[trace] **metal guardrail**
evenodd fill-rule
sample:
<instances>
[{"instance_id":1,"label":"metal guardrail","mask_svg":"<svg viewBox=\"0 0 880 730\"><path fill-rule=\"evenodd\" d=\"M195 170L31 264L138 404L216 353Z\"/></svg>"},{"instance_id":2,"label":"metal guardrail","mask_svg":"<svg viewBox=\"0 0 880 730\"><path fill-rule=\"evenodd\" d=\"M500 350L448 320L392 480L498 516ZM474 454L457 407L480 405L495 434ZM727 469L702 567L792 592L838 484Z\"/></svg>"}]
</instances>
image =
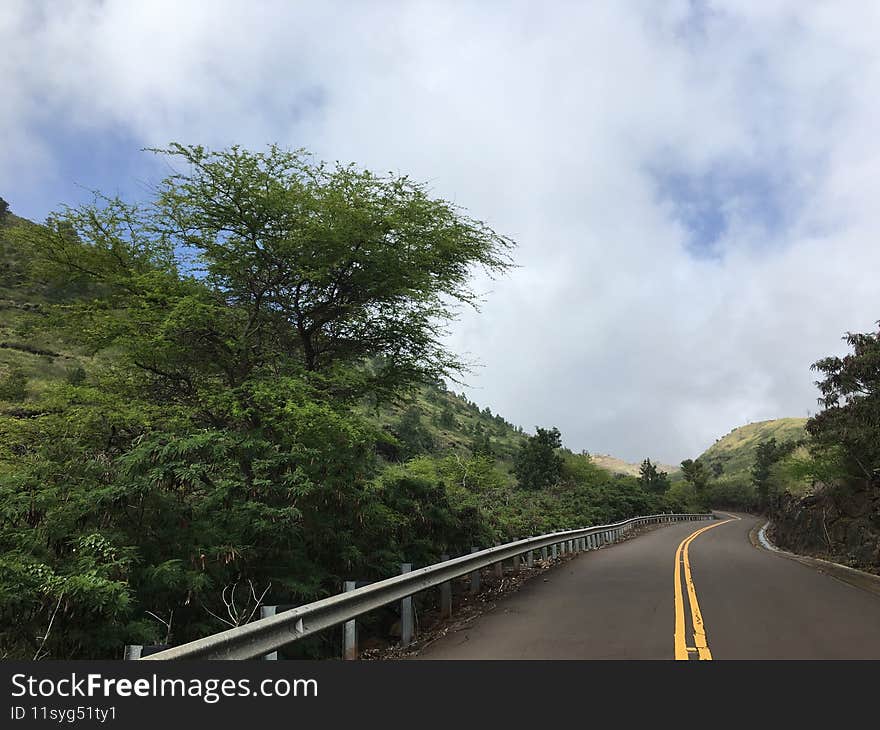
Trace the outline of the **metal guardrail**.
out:
<instances>
[{"instance_id":1,"label":"metal guardrail","mask_svg":"<svg viewBox=\"0 0 880 730\"><path fill-rule=\"evenodd\" d=\"M592 549L615 541L632 528L651 524L715 519L711 514L666 514L637 517L611 524L557 532L528 538L479 551L376 582L237 627L143 657L142 661L184 659L251 659L261 657L301 638L354 619L373 610L497 563L557 545L570 543L570 550Z\"/></svg>"}]
</instances>

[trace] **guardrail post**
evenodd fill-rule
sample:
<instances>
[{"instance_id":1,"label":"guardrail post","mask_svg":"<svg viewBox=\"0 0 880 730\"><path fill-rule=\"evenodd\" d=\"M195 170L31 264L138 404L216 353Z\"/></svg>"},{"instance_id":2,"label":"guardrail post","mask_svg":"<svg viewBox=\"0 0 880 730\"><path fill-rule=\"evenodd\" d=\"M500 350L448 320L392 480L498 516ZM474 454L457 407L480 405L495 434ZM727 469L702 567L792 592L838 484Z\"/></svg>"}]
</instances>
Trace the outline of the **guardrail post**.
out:
<instances>
[{"instance_id":1,"label":"guardrail post","mask_svg":"<svg viewBox=\"0 0 880 730\"><path fill-rule=\"evenodd\" d=\"M494 564L494 568L496 576L503 579L504 574L504 570L503 561L499 561ZM500 546L500 543L495 543L495 547Z\"/></svg>"},{"instance_id":2,"label":"guardrail post","mask_svg":"<svg viewBox=\"0 0 880 730\"><path fill-rule=\"evenodd\" d=\"M542 561L546 563L548 559L548 549L546 546L541 549L542 559Z\"/></svg>"},{"instance_id":3,"label":"guardrail post","mask_svg":"<svg viewBox=\"0 0 880 730\"><path fill-rule=\"evenodd\" d=\"M480 590L480 570L478 569L470 573L470 593L474 595L478 594ZM471 553L480 552L478 547L471 547Z\"/></svg>"},{"instance_id":4,"label":"guardrail post","mask_svg":"<svg viewBox=\"0 0 880 730\"><path fill-rule=\"evenodd\" d=\"M526 554L526 564L528 568L532 568L534 564L534 550L529 550Z\"/></svg>"},{"instance_id":5,"label":"guardrail post","mask_svg":"<svg viewBox=\"0 0 880 730\"><path fill-rule=\"evenodd\" d=\"M260 607L260 619L276 615L277 610L277 606L270 606L264 605ZM263 656L263 660L278 660L278 651L273 651Z\"/></svg>"},{"instance_id":6,"label":"guardrail post","mask_svg":"<svg viewBox=\"0 0 880 730\"><path fill-rule=\"evenodd\" d=\"M440 585L440 610L441 618L448 619L452 616L452 586L451 581L446 581ZM445 562L449 560L449 554L443 554L440 561Z\"/></svg>"},{"instance_id":7,"label":"guardrail post","mask_svg":"<svg viewBox=\"0 0 880 730\"><path fill-rule=\"evenodd\" d=\"M513 573L518 573L520 569L520 555L515 555L512 559L512 569Z\"/></svg>"},{"instance_id":8,"label":"guardrail post","mask_svg":"<svg viewBox=\"0 0 880 730\"><path fill-rule=\"evenodd\" d=\"M557 544L554 543L552 546L552 558L554 561L557 557Z\"/></svg>"},{"instance_id":9,"label":"guardrail post","mask_svg":"<svg viewBox=\"0 0 880 730\"><path fill-rule=\"evenodd\" d=\"M405 647L412 643L414 632L414 624L412 596L407 596L401 600L401 646ZM412 563L401 563L401 574L409 573L412 569Z\"/></svg>"},{"instance_id":10,"label":"guardrail post","mask_svg":"<svg viewBox=\"0 0 880 730\"><path fill-rule=\"evenodd\" d=\"M343 629L343 660L356 660L358 657L356 620L352 620L345 622ZM349 592L355 590L356 586L356 581L344 581L344 592Z\"/></svg>"}]
</instances>

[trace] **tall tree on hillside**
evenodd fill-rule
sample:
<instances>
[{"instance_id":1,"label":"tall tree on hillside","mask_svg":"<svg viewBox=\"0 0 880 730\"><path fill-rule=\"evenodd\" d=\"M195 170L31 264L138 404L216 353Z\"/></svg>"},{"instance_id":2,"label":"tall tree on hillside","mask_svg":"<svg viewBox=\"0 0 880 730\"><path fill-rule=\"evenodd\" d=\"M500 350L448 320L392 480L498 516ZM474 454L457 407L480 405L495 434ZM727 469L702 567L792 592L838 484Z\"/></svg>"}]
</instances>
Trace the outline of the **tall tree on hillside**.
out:
<instances>
[{"instance_id":1,"label":"tall tree on hillside","mask_svg":"<svg viewBox=\"0 0 880 730\"><path fill-rule=\"evenodd\" d=\"M670 485L667 473L663 471L658 470L657 466L651 462L648 457L641 463L639 471L640 474L639 479L642 487L649 491L659 493L665 493Z\"/></svg>"},{"instance_id":2,"label":"tall tree on hillside","mask_svg":"<svg viewBox=\"0 0 880 730\"><path fill-rule=\"evenodd\" d=\"M412 406L405 411L392 430L402 446L401 450L403 459L407 460L424 453L429 453L435 449L435 443L433 437L427 427L422 423L420 410L416 407Z\"/></svg>"},{"instance_id":3,"label":"tall tree on hillside","mask_svg":"<svg viewBox=\"0 0 880 730\"><path fill-rule=\"evenodd\" d=\"M698 494L703 494L708 486L710 476L708 471L703 463L698 460L687 459L681 462L681 467L682 473L686 481L694 487Z\"/></svg>"},{"instance_id":4,"label":"tall tree on hillside","mask_svg":"<svg viewBox=\"0 0 880 730\"><path fill-rule=\"evenodd\" d=\"M770 488L769 484L771 473L771 469L776 460L776 453L777 443L775 438L771 438L758 444L756 448L754 462L750 472L752 484L755 489L759 505L762 509L767 508Z\"/></svg>"},{"instance_id":5,"label":"tall tree on hillside","mask_svg":"<svg viewBox=\"0 0 880 730\"><path fill-rule=\"evenodd\" d=\"M557 483L562 473L563 460L558 451L561 446L561 433L556 427L545 429L537 427L536 434L522 443L516 456L514 471L519 483L522 488L533 490L539 490Z\"/></svg>"},{"instance_id":6,"label":"tall tree on hillside","mask_svg":"<svg viewBox=\"0 0 880 730\"><path fill-rule=\"evenodd\" d=\"M820 404L824 409L807 421L806 429L813 438L815 451L839 461L843 473L850 478L865 481L876 488L880 487L880 385L880 332L874 333L848 333L844 338L853 351L844 357L827 357L816 362L811 368L823 374L824 378L816 382L821 392Z\"/></svg>"},{"instance_id":7,"label":"tall tree on hillside","mask_svg":"<svg viewBox=\"0 0 880 730\"><path fill-rule=\"evenodd\" d=\"M446 429L451 429L455 427L456 423L453 411L448 405L445 405L442 410L439 419L439 425Z\"/></svg>"},{"instance_id":8,"label":"tall tree on hillside","mask_svg":"<svg viewBox=\"0 0 880 730\"><path fill-rule=\"evenodd\" d=\"M6 200L0 197L0 222L2 222L9 213L9 205Z\"/></svg>"},{"instance_id":9,"label":"tall tree on hillside","mask_svg":"<svg viewBox=\"0 0 880 730\"><path fill-rule=\"evenodd\" d=\"M392 390L417 381L432 381L461 369L463 365L441 342L445 322L453 318L451 303L476 305L478 297L468 284L474 267L495 275L508 269L511 241L447 202L430 196L427 187L404 176L382 176L348 165L315 163L304 151L289 152L274 146L261 153L235 147L214 153L199 146L174 145L155 151L184 166L185 172L169 176L161 185L152 224L172 243L194 253L213 289L248 312L238 350L251 351L269 339L296 358L307 371L327 371L339 363L370 363L369 389Z\"/></svg>"}]
</instances>

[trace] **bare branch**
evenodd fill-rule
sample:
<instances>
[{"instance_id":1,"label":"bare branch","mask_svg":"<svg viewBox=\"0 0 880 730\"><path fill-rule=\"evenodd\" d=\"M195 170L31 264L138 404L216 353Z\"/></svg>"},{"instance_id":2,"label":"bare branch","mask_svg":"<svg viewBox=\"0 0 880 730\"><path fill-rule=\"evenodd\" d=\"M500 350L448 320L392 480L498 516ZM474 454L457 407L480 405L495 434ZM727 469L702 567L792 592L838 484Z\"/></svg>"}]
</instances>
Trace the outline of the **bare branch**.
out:
<instances>
[{"instance_id":1,"label":"bare branch","mask_svg":"<svg viewBox=\"0 0 880 730\"><path fill-rule=\"evenodd\" d=\"M46 642L51 632L55 618L60 607L64 595L63 591L59 596L59 597L51 617L45 633L41 638L41 642L33 658L33 661L38 661L44 657L49 653L43 651Z\"/></svg>"}]
</instances>

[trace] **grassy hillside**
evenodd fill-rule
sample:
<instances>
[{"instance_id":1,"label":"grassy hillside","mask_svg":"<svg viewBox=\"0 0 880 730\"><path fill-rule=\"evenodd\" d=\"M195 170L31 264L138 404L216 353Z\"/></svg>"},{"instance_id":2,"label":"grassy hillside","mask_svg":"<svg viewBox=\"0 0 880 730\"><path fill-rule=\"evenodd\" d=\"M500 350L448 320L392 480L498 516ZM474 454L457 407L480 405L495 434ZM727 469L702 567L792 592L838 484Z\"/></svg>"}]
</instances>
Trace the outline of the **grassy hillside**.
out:
<instances>
[{"instance_id":1,"label":"grassy hillside","mask_svg":"<svg viewBox=\"0 0 880 730\"><path fill-rule=\"evenodd\" d=\"M774 437L778 443L801 440L807 436L804 430L806 418L782 418L748 424L734 429L707 449L699 458L714 474L720 465L720 476L748 480L750 470L753 465L758 444Z\"/></svg>"},{"instance_id":2,"label":"grassy hillside","mask_svg":"<svg viewBox=\"0 0 880 730\"><path fill-rule=\"evenodd\" d=\"M28 270L28 256L12 239L11 233L16 227L35 226L32 222L9 213L0 222L0 378L8 377L10 373L21 372L27 380L26 394L17 407L26 407L27 403L36 399L50 383L84 377L91 360L85 353L63 340L56 329L47 324L49 306L71 300L77 296L77 292L52 286L35 279Z\"/></svg>"}]
</instances>

